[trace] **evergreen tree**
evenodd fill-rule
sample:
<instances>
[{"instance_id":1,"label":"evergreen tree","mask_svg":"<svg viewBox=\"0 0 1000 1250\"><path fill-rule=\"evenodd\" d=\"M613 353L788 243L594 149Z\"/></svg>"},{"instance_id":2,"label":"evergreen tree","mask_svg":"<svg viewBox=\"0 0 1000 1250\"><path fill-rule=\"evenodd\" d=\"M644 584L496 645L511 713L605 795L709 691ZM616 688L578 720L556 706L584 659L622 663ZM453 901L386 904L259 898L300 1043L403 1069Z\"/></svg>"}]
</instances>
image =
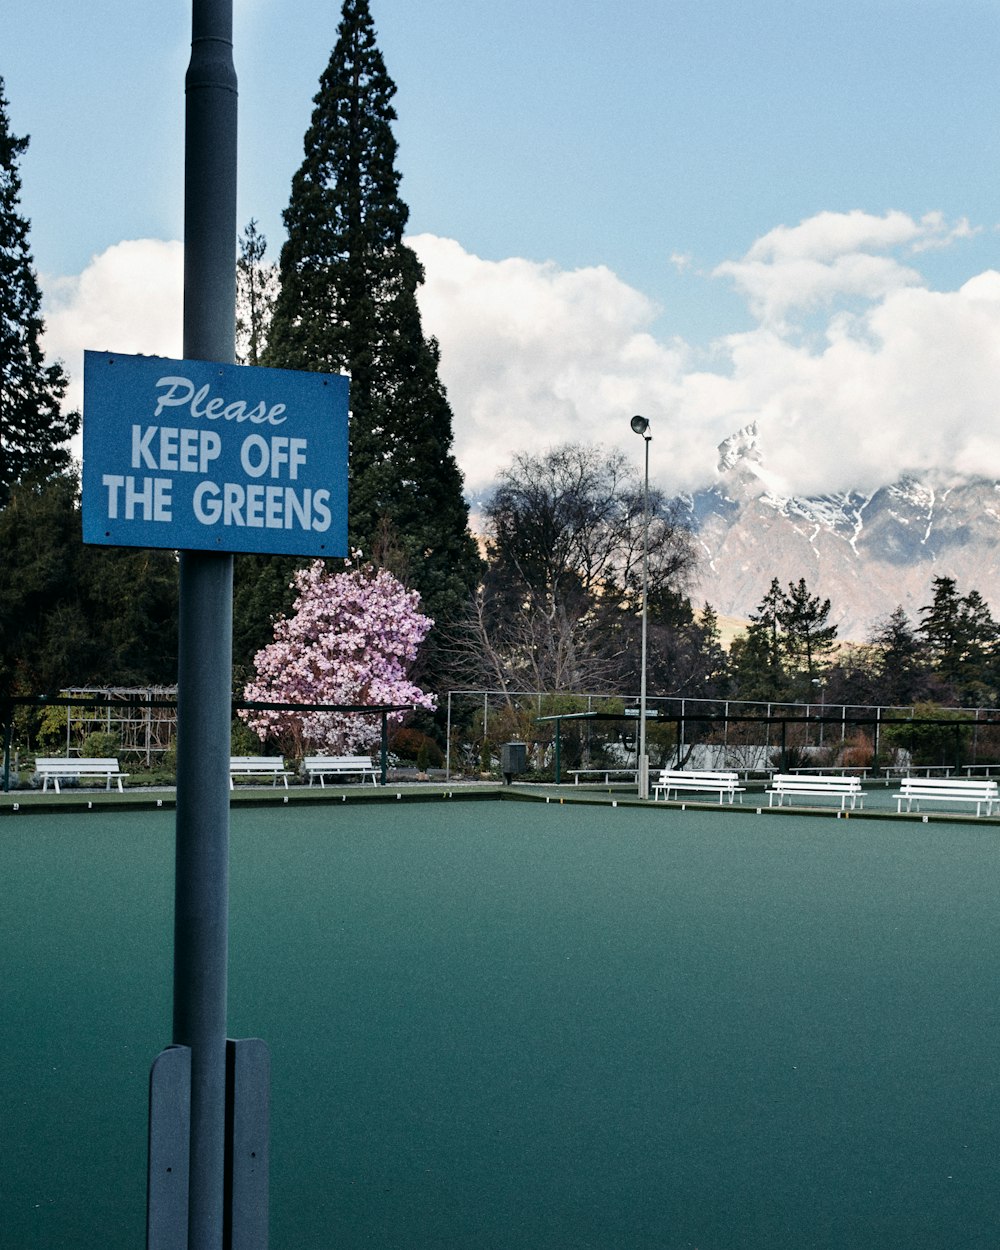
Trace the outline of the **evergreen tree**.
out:
<instances>
[{"instance_id":1,"label":"evergreen tree","mask_svg":"<svg viewBox=\"0 0 1000 1250\"><path fill-rule=\"evenodd\" d=\"M722 636L717 612L710 603L705 602L697 624L699 635L699 654L704 673L705 697L723 696L728 690L730 676L729 667L729 658L722 644Z\"/></svg>"},{"instance_id":2,"label":"evergreen tree","mask_svg":"<svg viewBox=\"0 0 1000 1250\"><path fill-rule=\"evenodd\" d=\"M729 660L738 696L741 700L769 702L781 700L784 696L784 676L780 669L775 671L773 653L767 626L758 620L753 620L743 634L735 638L731 646Z\"/></svg>"},{"instance_id":3,"label":"evergreen tree","mask_svg":"<svg viewBox=\"0 0 1000 1250\"><path fill-rule=\"evenodd\" d=\"M259 230L255 219L251 219L239 240L239 257L237 261L236 350L236 363L254 366L262 364L270 326L278 284L277 266L265 262L267 239Z\"/></svg>"},{"instance_id":4,"label":"evergreen tree","mask_svg":"<svg viewBox=\"0 0 1000 1250\"><path fill-rule=\"evenodd\" d=\"M777 578L773 578L769 588L755 612L750 614L746 648L740 654L739 682L741 698L774 700L785 697L787 678L784 663L786 649L782 621L788 602ZM752 689L753 693L744 689L744 682Z\"/></svg>"},{"instance_id":5,"label":"evergreen tree","mask_svg":"<svg viewBox=\"0 0 1000 1250\"><path fill-rule=\"evenodd\" d=\"M289 205L284 215L288 238L280 257L280 284L264 363L285 368L350 373L351 383L351 459L349 475L350 544L369 554L388 521L413 571L413 580L430 615L439 621L456 618L478 573L478 557L469 530L460 472L452 452L452 413L438 375L439 345L423 335L416 294L424 274L415 253L402 242L408 211L399 194L392 100L395 90L379 51L367 0L344 0L336 46L322 78L305 144L305 160L293 179Z\"/></svg>"},{"instance_id":6,"label":"evergreen tree","mask_svg":"<svg viewBox=\"0 0 1000 1250\"><path fill-rule=\"evenodd\" d=\"M964 596L960 596L955 579L938 576L932 580L933 602L919 609L923 618L918 630L927 647L936 675L945 685L943 696L957 699L966 705L992 704L996 700L998 644L1000 632L982 595L974 589Z\"/></svg>"},{"instance_id":7,"label":"evergreen tree","mask_svg":"<svg viewBox=\"0 0 1000 1250\"><path fill-rule=\"evenodd\" d=\"M997 651L1000 632L986 602L978 590L972 589L962 600L961 622L965 649L962 670L963 700L967 702L993 703L995 695Z\"/></svg>"},{"instance_id":8,"label":"evergreen tree","mask_svg":"<svg viewBox=\"0 0 1000 1250\"><path fill-rule=\"evenodd\" d=\"M926 645L933 665L940 675L947 680L958 680L965 646L962 601L955 579L943 576L932 579L932 603L921 607L920 612L922 619L918 632Z\"/></svg>"},{"instance_id":9,"label":"evergreen tree","mask_svg":"<svg viewBox=\"0 0 1000 1250\"><path fill-rule=\"evenodd\" d=\"M82 540L78 479L69 472L38 484L18 484L12 489L8 504L0 514L0 695L52 693L64 686L168 684L176 680L178 565L172 551L84 546Z\"/></svg>"},{"instance_id":10,"label":"evergreen tree","mask_svg":"<svg viewBox=\"0 0 1000 1250\"><path fill-rule=\"evenodd\" d=\"M817 666L833 649L838 630L837 626L828 624L832 601L811 595L803 577L796 583L790 583L778 616L785 635L784 643L787 654L807 681L811 682L816 676Z\"/></svg>"},{"instance_id":11,"label":"evergreen tree","mask_svg":"<svg viewBox=\"0 0 1000 1250\"><path fill-rule=\"evenodd\" d=\"M251 673L254 655L273 640L273 627L278 618L290 614L295 595L293 576L303 562L292 556L242 553L236 555L234 562L233 603L233 649L234 689L241 690Z\"/></svg>"},{"instance_id":12,"label":"evergreen tree","mask_svg":"<svg viewBox=\"0 0 1000 1250\"><path fill-rule=\"evenodd\" d=\"M926 695L928 686L925 659L925 648L912 626L902 606L898 605L889 616L875 625L870 637L874 663L875 688L870 701L892 705L910 705Z\"/></svg>"},{"instance_id":13,"label":"evergreen tree","mask_svg":"<svg viewBox=\"0 0 1000 1250\"><path fill-rule=\"evenodd\" d=\"M41 297L28 243L29 221L18 212L21 186L18 162L28 145L29 137L15 137L10 130L4 87L0 77L0 507L7 503L14 483L41 481L69 467L71 456L64 444L79 430L79 413L64 415L59 412L68 381L60 363L45 365L41 345L44 324L40 313Z\"/></svg>"}]
</instances>

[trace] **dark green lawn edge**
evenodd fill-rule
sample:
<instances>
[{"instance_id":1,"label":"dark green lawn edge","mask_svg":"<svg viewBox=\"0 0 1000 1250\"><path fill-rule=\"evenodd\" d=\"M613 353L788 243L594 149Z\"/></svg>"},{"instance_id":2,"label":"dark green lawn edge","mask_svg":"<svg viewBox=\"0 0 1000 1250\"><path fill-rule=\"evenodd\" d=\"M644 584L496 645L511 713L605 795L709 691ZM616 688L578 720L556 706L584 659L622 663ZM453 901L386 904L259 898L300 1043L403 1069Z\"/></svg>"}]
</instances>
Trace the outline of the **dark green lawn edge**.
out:
<instances>
[{"instance_id":1,"label":"dark green lawn edge","mask_svg":"<svg viewBox=\"0 0 1000 1250\"><path fill-rule=\"evenodd\" d=\"M469 785L388 785L384 787L294 788L288 791L276 788L248 787L232 791L230 807L316 806L504 800L558 805L599 806L669 812L691 810L735 817L763 815L828 818L858 821L889 821L915 823L955 823L994 827L1000 825L1000 813L990 817L955 811L895 812L887 810L842 810L835 806L768 806L754 801L730 804L707 800L644 801L625 790L522 784L511 786L484 783ZM130 811L173 810L176 805L176 791L127 793L75 789L72 793L59 794L18 791L0 795L0 817L36 814L91 814L106 811Z\"/></svg>"}]
</instances>

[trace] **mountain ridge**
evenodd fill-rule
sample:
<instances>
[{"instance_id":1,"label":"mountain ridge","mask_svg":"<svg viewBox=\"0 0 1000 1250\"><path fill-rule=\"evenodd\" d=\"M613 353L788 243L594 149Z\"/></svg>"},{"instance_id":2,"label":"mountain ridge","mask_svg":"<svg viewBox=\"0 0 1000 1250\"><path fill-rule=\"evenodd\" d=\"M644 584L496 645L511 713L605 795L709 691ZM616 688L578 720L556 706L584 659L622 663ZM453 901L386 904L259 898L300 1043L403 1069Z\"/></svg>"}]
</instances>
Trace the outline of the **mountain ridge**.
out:
<instances>
[{"instance_id":1,"label":"mountain ridge","mask_svg":"<svg viewBox=\"0 0 1000 1250\"><path fill-rule=\"evenodd\" d=\"M978 589L996 615L1000 602L996 588L1000 571L1000 484L990 478L957 480L942 474L905 475L871 492L849 491L803 497L781 494L767 473L756 423L750 423L719 445L717 481L701 490L677 497L675 501L691 527L701 557L691 593L696 606L707 600L719 614L745 619L756 610L775 576L783 587L804 577L812 593L831 600L831 617L843 640L864 641L877 624L900 605L917 624L921 607L931 602L933 577L954 577L962 594Z\"/></svg>"}]
</instances>

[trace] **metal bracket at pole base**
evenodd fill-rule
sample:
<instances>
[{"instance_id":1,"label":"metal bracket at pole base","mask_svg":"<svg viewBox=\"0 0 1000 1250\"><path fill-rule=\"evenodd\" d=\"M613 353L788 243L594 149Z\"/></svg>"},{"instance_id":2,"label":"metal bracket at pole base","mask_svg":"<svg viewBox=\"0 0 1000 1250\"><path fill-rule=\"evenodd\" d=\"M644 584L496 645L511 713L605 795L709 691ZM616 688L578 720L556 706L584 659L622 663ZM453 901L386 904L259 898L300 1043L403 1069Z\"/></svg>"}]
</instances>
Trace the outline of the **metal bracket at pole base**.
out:
<instances>
[{"instance_id":1,"label":"metal bracket at pole base","mask_svg":"<svg viewBox=\"0 0 1000 1250\"><path fill-rule=\"evenodd\" d=\"M224 1250L267 1250L269 1217L269 1125L270 1053L263 1039L226 1040L226 1120Z\"/></svg>"},{"instance_id":2,"label":"metal bracket at pole base","mask_svg":"<svg viewBox=\"0 0 1000 1250\"><path fill-rule=\"evenodd\" d=\"M224 1233L222 1250L267 1250L269 1217L269 1106L270 1060L267 1045L258 1038L226 1041L226 1113ZM191 1048L171 1045L155 1059L150 1073L147 1226L147 1250L189 1250L189 1184L191 1116Z\"/></svg>"},{"instance_id":3,"label":"metal bracket at pole base","mask_svg":"<svg viewBox=\"0 0 1000 1250\"><path fill-rule=\"evenodd\" d=\"M148 1186L147 1191L147 1250L187 1250L188 1240L191 1086L191 1050L185 1046L170 1046L159 1054L151 1067L149 1089Z\"/></svg>"}]
</instances>

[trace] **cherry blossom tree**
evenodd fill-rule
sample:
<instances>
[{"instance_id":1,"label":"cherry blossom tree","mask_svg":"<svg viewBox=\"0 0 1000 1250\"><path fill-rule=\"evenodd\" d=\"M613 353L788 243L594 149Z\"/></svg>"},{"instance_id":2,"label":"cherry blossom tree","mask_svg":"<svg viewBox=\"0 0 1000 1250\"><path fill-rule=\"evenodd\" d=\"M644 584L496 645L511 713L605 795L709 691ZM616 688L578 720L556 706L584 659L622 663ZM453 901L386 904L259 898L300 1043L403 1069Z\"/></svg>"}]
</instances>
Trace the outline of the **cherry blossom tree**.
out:
<instances>
[{"instance_id":1,"label":"cherry blossom tree","mask_svg":"<svg viewBox=\"0 0 1000 1250\"><path fill-rule=\"evenodd\" d=\"M255 655L255 677L243 692L247 702L321 703L343 705L405 704L434 709L437 699L408 680L407 672L434 621L419 611L420 595L406 589L389 571L361 562L357 551L342 572L330 573L321 560L295 574L292 582L298 593L291 616L275 622L274 641ZM343 712L243 711L239 714L261 738L277 737L288 754L301 755L306 747L349 753L373 749L380 737L381 718ZM405 713L393 713L390 718L399 721Z\"/></svg>"}]
</instances>

